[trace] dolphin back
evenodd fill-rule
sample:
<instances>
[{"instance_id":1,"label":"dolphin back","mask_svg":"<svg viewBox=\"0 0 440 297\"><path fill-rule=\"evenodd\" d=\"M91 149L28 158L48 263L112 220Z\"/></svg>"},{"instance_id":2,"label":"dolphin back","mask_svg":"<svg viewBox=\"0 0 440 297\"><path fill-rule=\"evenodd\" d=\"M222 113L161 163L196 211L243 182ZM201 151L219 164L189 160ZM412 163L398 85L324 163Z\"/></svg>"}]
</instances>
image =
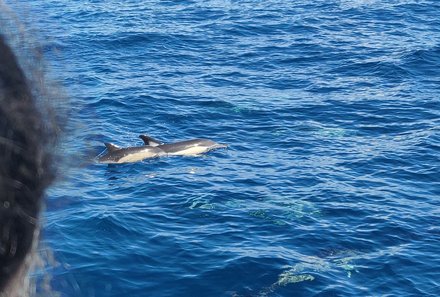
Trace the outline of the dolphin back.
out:
<instances>
[{"instance_id":1,"label":"dolphin back","mask_svg":"<svg viewBox=\"0 0 440 297\"><path fill-rule=\"evenodd\" d=\"M166 153L170 155L199 155L207 152L214 149L222 148L226 148L228 146L225 144L221 144L208 139L194 139L190 140L183 141L167 144L157 146Z\"/></svg>"}]
</instances>

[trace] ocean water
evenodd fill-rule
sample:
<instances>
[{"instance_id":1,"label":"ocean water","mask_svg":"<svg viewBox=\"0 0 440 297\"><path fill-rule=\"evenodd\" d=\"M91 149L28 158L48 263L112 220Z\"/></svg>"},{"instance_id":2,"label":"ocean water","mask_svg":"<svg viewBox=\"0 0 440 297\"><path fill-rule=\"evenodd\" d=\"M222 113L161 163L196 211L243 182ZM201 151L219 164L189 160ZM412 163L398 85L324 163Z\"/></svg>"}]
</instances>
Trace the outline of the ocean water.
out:
<instances>
[{"instance_id":1,"label":"ocean water","mask_svg":"<svg viewBox=\"0 0 440 297\"><path fill-rule=\"evenodd\" d=\"M69 127L59 148L68 160L57 183L49 190L44 220L43 241L56 260L41 273L48 275L53 292L65 296L393 296L440 296L440 2L403 0L232 1L86 1L33 0L9 3L28 28L34 29L52 77L58 81L69 100ZM199 157L170 157L114 166L93 163L93 158L104 150L103 141L123 146L141 145L138 135L144 133L167 142L195 138L208 138L230 146Z\"/></svg>"}]
</instances>

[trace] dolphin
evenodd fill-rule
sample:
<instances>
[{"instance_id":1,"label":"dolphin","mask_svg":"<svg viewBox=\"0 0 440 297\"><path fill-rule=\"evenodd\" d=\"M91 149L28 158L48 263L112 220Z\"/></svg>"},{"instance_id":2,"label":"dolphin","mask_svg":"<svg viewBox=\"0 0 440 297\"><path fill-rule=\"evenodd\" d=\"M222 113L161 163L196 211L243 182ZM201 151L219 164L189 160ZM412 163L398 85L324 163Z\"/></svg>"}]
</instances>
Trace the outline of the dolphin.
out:
<instances>
[{"instance_id":1,"label":"dolphin","mask_svg":"<svg viewBox=\"0 0 440 297\"><path fill-rule=\"evenodd\" d=\"M165 153L168 155L177 156L177 155L184 156L194 156L202 154L215 149L221 148L225 148L228 146L225 144L220 144L208 139L195 139L182 141L171 143L166 144L147 135L140 135L139 137L143 140L145 145L148 146L161 149Z\"/></svg>"},{"instance_id":2,"label":"dolphin","mask_svg":"<svg viewBox=\"0 0 440 297\"><path fill-rule=\"evenodd\" d=\"M133 147L121 148L111 143L104 143L107 149L106 153L102 155L99 155L97 161L100 163L108 163L106 164L115 163L125 163L141 161L148 158L152 158L161 156L165 155L164 151L157 147L143 145L145 146Z\"/></svg>"}]
</instances>

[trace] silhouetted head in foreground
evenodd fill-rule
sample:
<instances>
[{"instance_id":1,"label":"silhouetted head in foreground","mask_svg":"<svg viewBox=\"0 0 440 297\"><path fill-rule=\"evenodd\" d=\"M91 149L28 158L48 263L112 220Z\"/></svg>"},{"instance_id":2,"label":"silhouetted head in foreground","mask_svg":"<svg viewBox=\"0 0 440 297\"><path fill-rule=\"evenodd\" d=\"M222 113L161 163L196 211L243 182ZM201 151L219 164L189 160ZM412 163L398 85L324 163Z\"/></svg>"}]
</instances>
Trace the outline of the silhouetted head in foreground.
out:
<instances>
[{"instance_id":1,"label":"silhouetted head in foreground","mask_svg":"<svg viewBox=\"0 0 440 297\"><path fill-rule=\"evenodd\" d=\"M51 159L48 148L52 137L47 124L38 108L30 86L13 53L0 34L0 297L22 296L25 285L24 280L28 270L34 244L38 235L38 222L45 188L49 185L53 178L53 173L51 167Z\"/></svg>"}]
</instances>

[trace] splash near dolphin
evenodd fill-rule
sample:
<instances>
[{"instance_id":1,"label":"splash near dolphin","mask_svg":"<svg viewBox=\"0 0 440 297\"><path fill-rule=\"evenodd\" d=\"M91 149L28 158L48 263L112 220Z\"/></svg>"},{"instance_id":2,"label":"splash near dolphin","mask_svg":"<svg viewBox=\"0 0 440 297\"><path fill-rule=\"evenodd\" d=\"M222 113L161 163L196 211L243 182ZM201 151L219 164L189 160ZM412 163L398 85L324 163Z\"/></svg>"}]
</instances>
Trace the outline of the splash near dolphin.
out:
<instances>
[{"instance_id":1,"label":"splash near dolphin","mask_svg":"<svg viewBox=\"0 0 440 297\"><path fill-rule=\"evenodd\" d=\"M215 149L226 148L228 145L215 142L208 139L194 139L176 142L174 143L165 143L147 135L141 135L139 136L143 141L145 145L122 148L110 143L104 143L107 149L96 158L99 163L105 163L109 164L116 163L129 163L141 161L147 159L165 156L197 156L208 152Z\"/></svg>"}]
</instances>

